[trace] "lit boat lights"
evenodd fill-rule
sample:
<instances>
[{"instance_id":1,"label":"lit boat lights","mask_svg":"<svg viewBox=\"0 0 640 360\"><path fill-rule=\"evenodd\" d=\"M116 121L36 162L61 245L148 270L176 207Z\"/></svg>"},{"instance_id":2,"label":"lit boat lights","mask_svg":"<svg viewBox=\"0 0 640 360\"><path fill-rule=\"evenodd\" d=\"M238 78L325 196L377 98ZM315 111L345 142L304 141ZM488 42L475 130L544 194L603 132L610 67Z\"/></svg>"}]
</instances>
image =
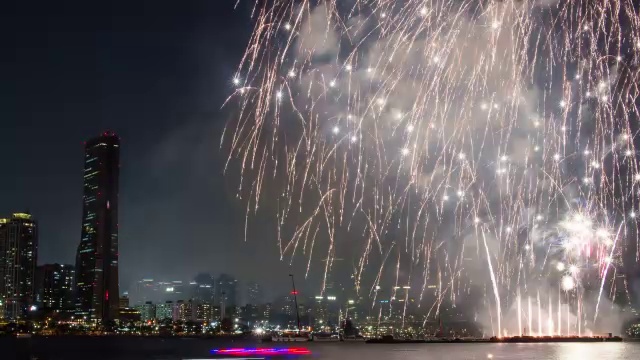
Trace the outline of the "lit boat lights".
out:
<instances>
[{"instance_id":1,"label":"lit boat lights","mask_svg":"<svg viewBox=\"0 0 640 360\"><path fill-rule=\"evenodd\" d=\"M299 355L308 355L312 352L306 348L226 348L222 349L214 349L210 351L214 355L241 356L276 356Z\"/></svg>"}]
</instances>

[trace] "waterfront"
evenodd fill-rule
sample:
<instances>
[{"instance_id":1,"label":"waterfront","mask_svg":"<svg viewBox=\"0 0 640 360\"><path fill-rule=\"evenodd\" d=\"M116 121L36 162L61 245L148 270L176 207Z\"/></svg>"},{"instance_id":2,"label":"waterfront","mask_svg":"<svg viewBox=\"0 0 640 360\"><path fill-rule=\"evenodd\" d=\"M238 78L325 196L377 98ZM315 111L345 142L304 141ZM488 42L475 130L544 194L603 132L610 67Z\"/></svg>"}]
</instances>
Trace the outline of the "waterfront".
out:
<instances>
[{"instance_id":1,"label":"waterfront","mask_svg":"<svg viewBox=\"0 0 640 360\"><path fill-rule=\"evenodd\" d=\"M316 360L344 359L398 360L439 359L455 360L460 359L523 359L562 360L566 359L595 360L611 359L622 360L640 358L640 342L606 343L529 344L385 344L375 345L360 343L305 343L289 345L285 344L260 344L249 341L231 341L223 339L157 338L119 337L69 337L34 337L30 339L0 338L0 348L4 350L1 359L75 360L83 359L118 360L148 359L163 360L198 358L207 358L211 349L227 347L249 347L254 346L273 347L277 346L282 347L293 346L306 347L312 351L312 355L303 357Z\"/></svg>"}]
</instances>

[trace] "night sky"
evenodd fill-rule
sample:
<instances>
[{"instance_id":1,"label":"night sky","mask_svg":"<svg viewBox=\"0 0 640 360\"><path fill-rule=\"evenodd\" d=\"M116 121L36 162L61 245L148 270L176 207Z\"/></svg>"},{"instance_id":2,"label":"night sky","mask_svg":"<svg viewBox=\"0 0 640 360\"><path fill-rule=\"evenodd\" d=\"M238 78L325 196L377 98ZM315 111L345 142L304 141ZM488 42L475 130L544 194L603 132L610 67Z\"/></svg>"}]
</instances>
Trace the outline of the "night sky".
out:
<instances>
[{"instance_id":1,"label":"night sky","mask_svg":"<svg viewBox=\"0 0 640 360\"><path fill-rule=\"evenodd\" d=\"M116 131L121 138L120 219L120 284L122 292L140 278L189 280L198 272L228 272L243 280L255 280L269 287L273 295L288 288L288 261L279 261L278 251L270 233L244 241L244 205L237 200L233 177L222 174L227 155L219 147L222 130L233 109L221 107L231 90L230 82L251 30L250 10L244 1L234 10L235 0L187 1L150 0L129 2L57 1L20 2L2 11L0 22L4 52L0 69L0 115L2 123L0 134L0 152L3 156L0 184L0 215L7 216L12 212L28 210L38 219L40 235L39 263L75 263L75 252L80 239L82 203L83 141L106 130Z\"/></svg>"}]
</instances>

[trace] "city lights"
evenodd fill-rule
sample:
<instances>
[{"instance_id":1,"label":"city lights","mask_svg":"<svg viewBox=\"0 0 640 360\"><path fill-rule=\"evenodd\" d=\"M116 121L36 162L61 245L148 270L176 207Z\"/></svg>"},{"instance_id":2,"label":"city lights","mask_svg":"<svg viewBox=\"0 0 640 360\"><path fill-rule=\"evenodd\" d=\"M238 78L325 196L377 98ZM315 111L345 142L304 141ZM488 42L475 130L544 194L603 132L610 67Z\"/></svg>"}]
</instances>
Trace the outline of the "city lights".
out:
<instances>
[{"instance_id":1,"label":"city lights","mask_svg":"<svg viewBox=\"0 0 640 360\"><path fill-rule=\"evenodd\" d=\"M344 349L343 357L368 357L347 342L390 343L465 343L505 343L468 352L477 358L505 358L507 342L621 342L611 334L621 328L640 337L637 285L640 232L636 208L640 202L640 157L637 151L640 116L640 2L633 0L590 1L376 0L279 0L227 6L234 16L248 16L244 25L212 1L217 16L178 20L223 40L201 41L201 31L159 31L144 17L137 17L143 37L125 31L112 41L111 27L99 26L97 49L69 49L65 41L49 41L36 61L87 59L74 53L99 54L99 72L69 61L57 61L55 69L20 58L5 68L15 71L19 99L10 94L5 135L5 206L37 210L8 212L0 215L0 334L49 341L64 335L81 335L88 345L99 336L131 336L172 344L190 338L214 339L204 351L214 358L264 359L312 356L310 349L280 342L335 342ZM105 128L84 141L83 134L105 124L120 129L125 140ZM66 245L68 264L44 263ZM35 18L45 28L62 20ZM27 38L8 45L32 49ZM60 155L75 146L74 160ZM218 339L231 347L212 349ZM64 17L67 22L94 18ZM134 63L121 62L125 52Z\"/></svg>"}]
</instances>

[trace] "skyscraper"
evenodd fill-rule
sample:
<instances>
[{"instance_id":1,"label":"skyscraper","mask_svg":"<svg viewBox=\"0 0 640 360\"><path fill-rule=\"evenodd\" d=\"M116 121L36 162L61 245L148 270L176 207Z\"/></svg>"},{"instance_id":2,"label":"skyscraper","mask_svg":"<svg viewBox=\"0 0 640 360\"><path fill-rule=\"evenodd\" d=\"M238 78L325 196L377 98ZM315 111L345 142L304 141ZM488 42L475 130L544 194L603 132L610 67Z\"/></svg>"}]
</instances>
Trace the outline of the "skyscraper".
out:
<instances>
[{"instance_id":1,"label":"skyscraper","mask_svg":"<svg viewBox=\"0 0 640 360\"><path fill-rule=\"evenodd\" d=\"M191 299L199 303L203 303L214 304L215 292L215 279L210 274L204 273L199 273L189 284L190 288L189 290Z\"/></svg>"},{"instance_id":2,"label":"skyscraper","mask_svg":"<svg viewBox=\"0 0 640 360\"><path fill-rule=\"evenodd\" d=\"M77 250L76 263L76 306L78 313L91 319L96 319L104 322L117 319L119 303L118 266L118 197L119 187L118 183L119 173L119 139L114 133L106 132L100 136L87 141L85 145L84 172L83 205L81 240Z\"/></svg>"},{"instance_id":3,"label":"skyscraper","mask_svg":"<svg viewBox=\"0 0 640 360\"><path fill-rule=\"evenodd\" d=\"M14 213L10 219L0 219L0 308L2 312L1 317L12 319L21 319L25 318L29 309L35 302L35 273L37 261L38 237L37 226L31 215L27 213Z\"/></svg>"},{"instance_id":4,"label":"skyscraper","mask_svg":"<svg viewBox=\"0 0 640 360\"><path fill-rule=\"evenodd\" d=\"M37 267L36 293L39 305L46 312L59 312L67 309L71 309L74 303L73 294L73 286L75 279L75 267L71 265L63 265L57 264L47 264Z\"/></svg>"},{"instance_id":5,"label":"skyscraper","mask_svg":"<svg viewBox=\"0 0 640 360\"><path fill-rule=\"evenodd\" d=\"M261 287L258 283L254 282L248 282L246 289L246 297L245 301L247 304L258 305L264 303L264 295Z\"/></svg>"},{"instance_id":6,"label":"skyscraper","mask_svg":"<svg viewBox=\"0 0 640 360\"><path fill-rule=\"evenodd\" d=\"M162 300L161 294L163 294L165 290L164 285L150 278L144 278L136 283L135 285L131 290L131 297L130 297L132 304L142 304L148 301L158 302Z\"/></svg>"}]
</instances>

